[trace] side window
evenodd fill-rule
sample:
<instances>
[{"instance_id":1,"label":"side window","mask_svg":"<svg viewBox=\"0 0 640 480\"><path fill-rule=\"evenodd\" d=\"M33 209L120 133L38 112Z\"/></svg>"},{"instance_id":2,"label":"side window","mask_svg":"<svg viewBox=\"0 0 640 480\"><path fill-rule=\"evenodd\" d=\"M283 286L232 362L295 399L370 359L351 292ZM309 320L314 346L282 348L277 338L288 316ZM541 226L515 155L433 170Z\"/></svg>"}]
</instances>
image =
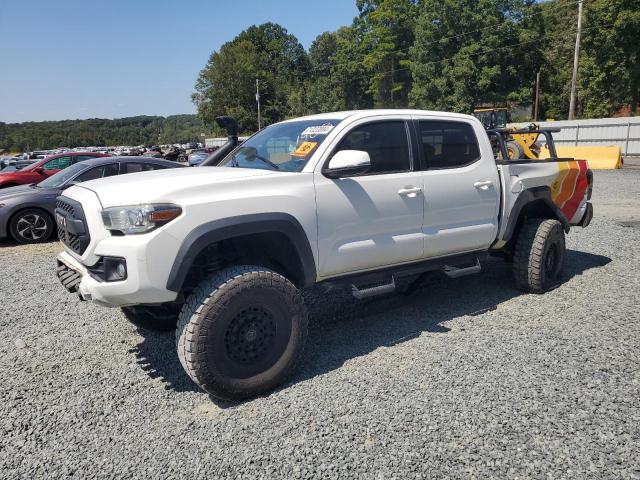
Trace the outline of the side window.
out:
<instances>
[{"instance_id":1,"label":"side window","mask_svg":"<svg viewBox=\"0 0 640 480\"><path fill-rule=\"evenodd\" d=\"M429 169L454 168L470 164L480 158L478 143L472 126L466 123L457 122L419 121L421 147Z\"/></svg>"},{"instance_id":2,"label":"side window","mask_svg":"<svg viewBox=\"0 0 640 480\"><path fill-rule=\"evenodd\" d=\"M67 167L71 164L71 156L63 156L51 160L45 163L42 167L46 170L59 170L63 169Z\"/></svg>"},{"instance_id":3,"label":"side window","mask_svg":"<svg viewBox=\"0 0 640 480\"><path fill-rule=\"evenodd\" d=\"M357 127L351 131L341 140L336 151L347 150L358 150L365 151L369 154L371 162L370 174L376 174L409 171L411 167L411 163L405 121L386 121L368 124Z\"/></svg>"},{"instance_id":4,"label":"side window","mask_svg":"<svg viewBox=\"0 0 640 480\"><path fill-rule=\"evenodd\" d=\"M129 173L135 173L139 172L156 170L168 168L166 166L162 165L147 163L122 163L122 174Z\"/></svg>"},{"instance_id":5,"label":"side window","mask_svg":"<svg viewBox=\"0 0 640 480\"><path fill-rule=\"evenodd\" d=\"M91 169L81 174L74 179L74 183L78 183L101 178L118 175L118 163L112 164L104 165L97 167Z\"/></svg>"}]
</instances>

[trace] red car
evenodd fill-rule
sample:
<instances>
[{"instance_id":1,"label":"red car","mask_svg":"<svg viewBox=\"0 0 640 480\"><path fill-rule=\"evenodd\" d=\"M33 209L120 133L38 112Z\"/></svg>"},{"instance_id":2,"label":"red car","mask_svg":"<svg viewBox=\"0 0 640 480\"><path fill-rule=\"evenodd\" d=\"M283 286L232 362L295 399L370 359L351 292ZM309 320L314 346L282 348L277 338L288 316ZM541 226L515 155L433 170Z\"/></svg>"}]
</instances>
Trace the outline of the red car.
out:
<instances>
[{"instance_id":1,"label":"red car","mask_svg":"<svg viewBox=\"0 0 640 480\"><path fill-rule=\"evenodd\" d=\"M33 164L18 171L9 172L0 174L0 189L13 186L37 183L67 167L77 162L91 158L102 157L106 157L111 155L94 152L66 152L60 154L52 155L38 161Z\"/></svg>"}]
</instances>

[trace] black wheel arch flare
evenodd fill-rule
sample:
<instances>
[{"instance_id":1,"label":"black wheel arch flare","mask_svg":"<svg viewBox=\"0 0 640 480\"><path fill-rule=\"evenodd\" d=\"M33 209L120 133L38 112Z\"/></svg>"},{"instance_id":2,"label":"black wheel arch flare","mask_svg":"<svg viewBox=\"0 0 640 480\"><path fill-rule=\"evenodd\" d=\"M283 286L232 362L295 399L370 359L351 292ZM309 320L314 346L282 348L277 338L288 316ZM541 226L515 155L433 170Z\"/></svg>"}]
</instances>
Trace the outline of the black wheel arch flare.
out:
<instances>
[{"instance_id":1,"label":"black wheel arch flare","mask_svg":"<svg viewBox=\"0 0 640 480\"><path fill-rule=\"evenodd\" d=\"M570 225L568 220L552 199L550 186L539 186L527 189L520 193L509 214L507 226L501 240L508 242L513 238L522 217L523 213L531 210L535 212L541 209L545 210L548 218L554 218L560 221L566 234L570 229Z\"/></svg>"},{"instance_id":2,"label":"black wheel arch flare","mask_svg":"<svg viewBox=\"0 0 640 480\"><path fill-rule=\"evenodd\" d=\"M291 215L284 213L261 213L229 217L202 224L190 232L183 241L174 260L167 282L166 288L171 291L180 292L195 259L205 248L220 241L253 234L266 233L282 233L290 240L296 251L291 253L297 254L303 271L303 286L308 286L314 284L316 279L316 266L311 247L305 231L297 220Z\"/></svg>"}]
</instances>

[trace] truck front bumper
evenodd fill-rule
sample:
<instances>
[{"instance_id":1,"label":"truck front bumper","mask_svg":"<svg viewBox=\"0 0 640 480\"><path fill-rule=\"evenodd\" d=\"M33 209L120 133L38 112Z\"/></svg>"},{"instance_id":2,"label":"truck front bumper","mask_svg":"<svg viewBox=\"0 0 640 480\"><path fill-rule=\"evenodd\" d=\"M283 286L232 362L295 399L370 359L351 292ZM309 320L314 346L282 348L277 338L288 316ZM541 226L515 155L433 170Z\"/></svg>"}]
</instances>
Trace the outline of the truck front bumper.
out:
<instances>
[{"instance_id":1,"label":"truck front bumper","mask_svg":"<svg viewBox=\"0 0 640 480\"><path fill-rule=\"evenodd\" d=\"M127 276L125 280L107 282L92 276L88 268L65 251L57 256L57 275L63 286L70 292L77 293L82 300L89 300L106 307L118 307L145 304L159 304L174 301L178 294L156 286L150 281L145 262L132 255L127 257Z\"/></svg>"}]
</instances>

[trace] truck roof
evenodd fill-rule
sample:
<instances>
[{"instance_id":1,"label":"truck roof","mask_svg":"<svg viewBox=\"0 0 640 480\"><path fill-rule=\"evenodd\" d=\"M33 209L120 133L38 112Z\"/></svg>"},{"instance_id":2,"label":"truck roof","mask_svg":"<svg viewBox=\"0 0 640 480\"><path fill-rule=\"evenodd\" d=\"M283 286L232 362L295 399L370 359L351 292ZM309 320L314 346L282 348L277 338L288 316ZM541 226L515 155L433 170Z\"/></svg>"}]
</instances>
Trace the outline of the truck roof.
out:
<instances>
[{"instance_id":1,"label":"truck roof","mask_svg":"<svg viewBox=\"0 0 640 480\"><path fill-rule=\"evenodd\" d=\"M365 110L356 110L331 112L294 118L286 120L281 123L303 120L343 120L349 117L360 118L365 118L371 116L397 114L420 115L449 116L453 118L461 118L476 119L473 116L459 113L413 109L367 109Z\"/></svg>"}]
</instances>

